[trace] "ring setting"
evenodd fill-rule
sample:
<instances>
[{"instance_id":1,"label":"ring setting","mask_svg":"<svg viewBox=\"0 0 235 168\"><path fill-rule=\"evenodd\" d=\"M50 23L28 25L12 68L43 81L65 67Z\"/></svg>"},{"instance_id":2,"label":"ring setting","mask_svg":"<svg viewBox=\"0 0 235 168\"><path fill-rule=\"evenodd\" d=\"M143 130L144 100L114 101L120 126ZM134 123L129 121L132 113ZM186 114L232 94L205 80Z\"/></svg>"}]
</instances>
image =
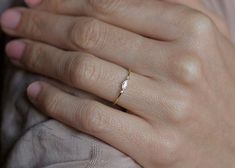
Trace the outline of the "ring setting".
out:
<instances>
[{"instance_id":1,"label":"ring setting","mask_svg":"<svg viewBox=\"0 0 235 168\"><path fill-rule=\"evenodd\" d=\"M127 89L128 87L129 82L131 73L131 71L129 68L128 73L128 74L126 78L121 84L121 90L118 96L114 102L113 103L115 106L117 104L120 98L124 93Z\"/></svg>"}]
</instances>

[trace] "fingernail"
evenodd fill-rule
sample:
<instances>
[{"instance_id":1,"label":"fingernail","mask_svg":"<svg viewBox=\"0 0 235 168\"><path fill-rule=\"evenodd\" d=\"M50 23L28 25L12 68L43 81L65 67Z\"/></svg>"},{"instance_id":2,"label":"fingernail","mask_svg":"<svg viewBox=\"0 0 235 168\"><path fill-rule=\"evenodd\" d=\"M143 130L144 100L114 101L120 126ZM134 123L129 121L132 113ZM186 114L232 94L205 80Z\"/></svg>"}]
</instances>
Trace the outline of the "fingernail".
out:
<instances>
[{"instance_id":1,"label":"fingernail","mask_svg":"<svg viewBox=\"0 0 235 168\"><path fill-rule=\"evenodd\" d=\"M13 42L9 42L6 46L6 52L9 58L17 61L21 59L25 50L26 46L26 44L24 42L20 41L11 41Z\"/></svg>"},{"instance_id":2,"label":"fingernail","mask_svg":"<svg viewBox=\"0 0 235 168\"><path fill-rule=\"evenodd\" d=\"M34 82L36 83L32 83L27 89L27 92L28 96L32 99L36 99L40 92L41 92L41 88L42 88L40 83L38 82Z\"/></svg>"},{"instance_id":3,"label":"fingernail","mask_svg":"<svg viewBox=\"0 0 235 168\"><path fill-rule=\"evenodd\" d=\"M24 0L27 5L33 7L34 7L40 4L42 0Z\"/></svg>"},{"instance_id":4,"label":"fingernail","mask_svg":"<svg viewBox=\"0 0 235 168\"><path fill-rule=\"evenodd\" d=\"M18 25L20 21L21 17L21 16L20 12L13 10L8 10L2 14L1 19L1 25L6 28L13 29L15 29Z\"/></svg>"}]
</instances>

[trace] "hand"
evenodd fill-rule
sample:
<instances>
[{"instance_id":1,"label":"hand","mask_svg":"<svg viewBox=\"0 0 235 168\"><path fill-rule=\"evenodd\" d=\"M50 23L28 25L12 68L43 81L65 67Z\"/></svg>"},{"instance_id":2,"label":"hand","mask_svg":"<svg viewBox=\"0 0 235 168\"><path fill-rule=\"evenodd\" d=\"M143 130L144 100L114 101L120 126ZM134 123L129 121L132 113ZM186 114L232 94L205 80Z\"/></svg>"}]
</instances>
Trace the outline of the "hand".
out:
<instances>
[{"instance_id":1,"label":"hand","mask_svg":"<svg viewBox=\"0 0 235 168\"><path fill-rule=\"evenodd\" d=\"M56 5L56 14L49 13L27 9L14 9L11 21L17 21L6 24L6 12L2 17L2 24L4 31L12 35L30 38L37 41L22 40L14 41L7 45L8 55L26 69L57 79L76 88L82 89L109 101L114 101L118 95L121 83L126 77L128 67L132 70L129 86L118 102L120 106L129 110L127 114L98 102L71 95L43 82L33 83L28 89L29 97L34 104L49 115L77 129L97 137L126 153L144 167L148 168L163 167L171 168L184 167L190 168L203 167L219 168L224 167L234 167L235 163L234 155L235 151L235 127L233 119L235 115L234 110L235 92L234 81L235 77L234 56L235 52L233 44L225 37L211 19L199 12L185 6L153 0L144 1L140 0L68 1ZM40 7L50 9L49 2L59 2L44 0ZM73 16L63 16L68 11L74 11ZM48 43L67 50L66 51L47 45ZM85 17L84 15L93 16L97 18ZM43 44L35 41L47 43Z\"/></svg>"}]
</instances>

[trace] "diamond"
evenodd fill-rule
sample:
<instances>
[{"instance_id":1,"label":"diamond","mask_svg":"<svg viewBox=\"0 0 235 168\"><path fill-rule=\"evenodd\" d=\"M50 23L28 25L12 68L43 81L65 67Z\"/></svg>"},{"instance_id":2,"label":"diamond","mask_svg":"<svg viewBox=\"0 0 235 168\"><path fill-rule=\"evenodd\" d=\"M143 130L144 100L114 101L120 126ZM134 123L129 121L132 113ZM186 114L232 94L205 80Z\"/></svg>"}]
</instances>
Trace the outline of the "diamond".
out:
<instances>
[{"instance_id":1,"label":"diamond","mask_svg":"<svg viewBox=\"0 0 235 168\"><path fill-rule=\"evenodd\" d=\"M115 106L117 104L120 98L125 91L128 87L128 85L130 78L131 71L129 68L128 73L128 74L125 80L125 82L124 80L121 84L121 90L118 96L114 102L113 103Z\"/></svg>"},{"instance_id":2,"label":"diamond","mask_svg":"<svg viewBox=\"0 0 235 168\"><path fill-rule=\"evenodd\" d=\"M122 84L122 89L123 91L127 89L128 84L128 80L125 80Z\"/></svg>"}]
</instances>

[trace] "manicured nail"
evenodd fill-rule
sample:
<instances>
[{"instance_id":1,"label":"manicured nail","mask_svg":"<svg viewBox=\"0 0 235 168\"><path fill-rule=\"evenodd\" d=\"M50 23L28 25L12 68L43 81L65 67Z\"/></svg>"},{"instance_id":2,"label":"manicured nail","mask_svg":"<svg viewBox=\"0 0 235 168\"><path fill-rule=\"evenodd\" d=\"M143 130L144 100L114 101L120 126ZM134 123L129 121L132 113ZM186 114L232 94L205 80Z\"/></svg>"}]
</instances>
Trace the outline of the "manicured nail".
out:
<instances>
[{"instance_id":1,"label":"manicured nail","mask_svg":"<svg viewBox=\"0 0 235 168\"><path fill-rule=\"evenodd\" d=\"M39 82L35 82L31 84L27 89L27 93L29 97L29 98L34 99L36 99L40 92L41 92L41 88L42 88L40 83Z\"/></svg>"},{"instance_id":2,"label":"manicured nail","mask_svg":"<svg viewBox=\"0 0 235 168\"><path fill-rule=\"evenodd\" d=\"M34 7L38 5L43 1L41 0L24 0L27 5L31 7Z\"/></svg>"},{"instance_id":3,"label":"manicured nail","mask_svg":"<svg viewBox=\"0 0 235 168\"><path fill-rule=\"evenodd\" d=\"M15 10L10 9L10 10L5 11L1 16L1 23L2 27L10 29L15 29L18 25L20 21L21 17L21 13Z\"/></svg>"},{"instance_id":4,"label":"manicured nail","mask_svg":"<svg viewBox=\"0 0 235 168\"><path fill-rule=\"evenodd\" d=\"M9 58L17 61L21 59L24 53L26 46L26 44L24 42L20 41L11 41L13 42L9 42L6 46L6 52Z\"/></svg>"}]
</instances>

